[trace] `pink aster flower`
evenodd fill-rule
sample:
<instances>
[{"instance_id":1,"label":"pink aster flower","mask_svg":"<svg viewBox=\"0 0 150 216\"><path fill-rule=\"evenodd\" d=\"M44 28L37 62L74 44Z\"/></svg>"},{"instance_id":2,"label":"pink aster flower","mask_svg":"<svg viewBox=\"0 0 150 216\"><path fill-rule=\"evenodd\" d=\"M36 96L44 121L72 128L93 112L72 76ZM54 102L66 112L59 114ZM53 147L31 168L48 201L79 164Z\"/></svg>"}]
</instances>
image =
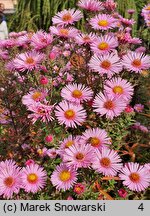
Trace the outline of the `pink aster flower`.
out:
<instances>
[{"instance_id":1,"label":"pink aster flower","mask_svg":"<svg viewBox=\"0 0 150 216\"><path fill-rule=\"evenodd\" d=\"M146 169L148 174L150 175L150 163L145 163L147 164L144 164L145 169Z\"/></svg>"},{"instance_id":2,"label":"pink aster flower","mask_svg":"<svg viewBox=\"0 0 150 216\"><path fill-rule=\"evenodd\" d=\"M13 194L13 193L18 194L22 186L21 175L22 175L21 168L19 168L13 160L8 160L0 162L0 197L2 194L4 198L12 198Z\"/></svg>"},{"instance_id":3,"label":"pink aster flower","mask_svg":"<svg viewBox=\"0 0 150 216\"><path fill-rule=\"evenodd\" d=\"M93 95L93 91L88 87L85 87L87 86L80 84L76 84L76 83L74 84L69 84L62 89L61 91L61 95L63 98L64 99L69 101L70 102L78 104L82 103L83 101L87 101L91 99Z\"/></svg>"},{"instance_id":4,"label":"pink aster flower","mask_svg":"<svg viewBox=\"0 0 150 216\"><path fill-rule=\"evenodd\" d=\"M115 28L116 26L117 28L117 20L110 15L108 14L99 14L97 15L93 18L90 19L90 25L91 25L93 29L97 30L101 30L103 31Z\"/></svg>"},{"instance_id":5,"label":"pink aster flower","mask_svg":"<svg viewBox=\"0 0 150 216\"><path fill-rule=\"evenodd\" d=\"M114 97L117 96L121 96L119 97L129 102L131 100L133 93L134 90L132 85L126 80L119 77L118 78L114 78L111 80L106 81L105 85L104 86L104 90L107 95L114 96Z\"/></svg>"},{"instance_id":6,"label":"pink aster flower","mask_svg":"<svg viewBox=\"0 0 150 216\"><path fill-rule=\"evenodd\" d=\"M140 104L136 104L134 105L134 109L136 112L140 112L139 113L143 111L144 107L144 105Z\"/></svg>"},{"instance_id":7,"label":"pink aster flower","mask_svg":"<svg viewBox=\"0 0 150 216\"><path fill-rule=\"evenodd\" d=\"M31 104L28 106L28 110L34 113L27 115L29 116L27 117L32 119L32 123L34 124L37 120L41 120L43 122L48 122L53 120L53 118L51 114L52 114L53 106L42 104L39 102Z\"/></svg>"},{"instance_id":8,"label":"pink aster flower","mask_svg":"<svg viewBox=\"0 0 150 216\"><path fill-rule=\"evenodd\" d=\"M17 56L13 61L13 66L15 70L22 72L27 71L25 70L31 71L35 69L39 69L38 68L43 60L45 56L43 53L41 53L34 51L29 51L31 52L22 53L18 55Z\"/></svg>"},{"instance_id":9,"label":"pink aster flower","mask_svg":"<svg viewBox=\"0 0 150 216\"><path fill-rule=\"evenodd\" d=\"M63 157L63 161L67 166L72 168L72 167L76 169L83 167L84 168L90 167L91 164L93 160L94 156L94 150L91 146L91 145L86 144L82 144L76 143L78 144L75 144L66 149L65 149Z\"/></svg>"},{"instance_id":10,"label":"pink aster flower","mask_svg":"<svg viewBox=\"0 0 150 216\"><path fill-rule=\"evenodd\" d=\"M130 52L129 53L123 56L122 65L123 63L124 68L128 70L128 71L132 71L137 73L150 68L150 57L147 55L142 54L144 53Z\"/></svg>"},{"instance_id":11,"label":"pink aster flower","mask_svg":"<svg viewBox=\"0 0 150 216\"><path fill-rule=\"evenodd\" d=\"M37 102L43 101L47 95L47 93L40 90L32 90L34 91L30 91L26 96L25 94L22 98L22 103L25 105L29 106L29 105L34 103Z\"/></svg>"},{"instance_id":12,"label":"pink aster flower","mask_svg":"<svg viewBox=\"0 0 150 216\"><path fill-rule=\"evenodd\" d=\"M102 148L102 150L100 151L97 149L95 152L95 156L94 161L92 166L97 172L101 173L106 176L115 176L117 173L122 167L121 159L120 157L115 150L113 150L106 148Z\"/></svg>"},{"instance_id":13,"label":"pink aster flower","mask_svg":"<svg viewBox=\"0 0 150 216\"><path fill-rule=\"evenodd\" d=\"M88 129L82 134L81 138L83 143L89 144L90 145L96 149L100 149L105 146L107 146L111 144L111 140L108 136L107 132L103 129L97 128L91 128L93 129Z\"/></svg>"},{"instance_id":14,"label":"pink aster flower","mask_svg":"<svg viewBox=\"0 0 150 216\"><path fill-rule=\"evenodd\" d=\"M61 101L56 107L55 114L58 120L58 121L61 125L64 124L67 126L65 127L71 127L76 128L78 124L79 125L82 125L86 118L86 112L82 106L80 105L75 105L71 103L65 102L67 101Z\"/></svg>"},{"instance_id":15,"label":"pink aster flower","mask_svg":"<svg viewBox=\"0 0 150 216\"><path fill-rule=\"evenodd\" d=\"M56 158L58 151L54 148L50 149L48 149L46 153L46 155L52 159Z\"/></svg>"},{"instance_id":16,"label":"pink aster flower","mask_svg":"<svg viewBox=\"0 0 150 216\"><path fill-rule=\"evenodd\" d=\"M76 185L75 183L74 190L73 190L76 194L80 195L84 193L85 191L85 185L81 183L77 183Z\"/></svg>"},{"instance_id":17,"label":"pink aster flower","mask_svg":"<svg viewBox=\"0 0 150 216\"><path fill-rule=\"evenodd\" d=\"M130 162L126 164L125 165L122 169L120 174L119 175L120 179L123 180L123 185L127 186L130 190L136 191L138 192L143 191L149 186L150 180L150 175L147 175L147 171L144 166L142 166L137 163Z\"/></svg>"},{"instance_id":18,"label":"pink aster flower","mask_svg":"<svg viewBox=\"0 0 150 216\"><path fill-rule=\"evenodd\" d=\"M26 166L30 166L31 164L35 164L35 161L31 159L28 159L25 163Z\"/></svg>"},{"instance_id":19,"label":"pink aster flower","mask_svg":"<svg viewBox=\"0 0 150 216\"><path fill-rule=\"evenodd\" d=\"M115 49L118 45L118 41L116 37L109 35L103 35L105 36L100 36L94 39L96 40L91 43L91 48L94 53L99 54L104 54L109 52Z\"/></svg>"},{"instance_id":20,"label":"pink aster flower","mask_svg":"<svg viewBox=\"0 0 150 216\"><path fill-rule=\"evenodd\" d=\"M76 183L77 179L77 172L76 170L72 168L73 169L68 168L65 164L61 164L55 168L57 169L52 173L51 177L51 181L54 186L59 190L64 190L64 191L69 189L72 188L75 183Z\"/></svg>"},{"instance_id":21,"label":"pink aster flower","mask_svg":"<svg viewBox=\"0 0 150 216\"><path fill-rule=\"evenodd\" d=\"M113 76L113 75L118 73L122 71L122 64L120 63L120 59L117 54L112 53L108 54L110 53L102 55L94 55L91 59L89 63L90 70L91 68L94 72L98 72L102 77L105 73L106 74L108 78L109 77Z\"/></svg>"},{"instance_id":22,"label":"pink aster flower","mask_svg":"<svg viewBox=\"0 0 150 216\"><path fill-rule=\"evenodd\" d=\"M105 0L107 1L103 3L104 6L106 10L110 11L114 11L116 9L117 5L116 1L115 3L114 0Z\"/></svg>"},{"instance_id":23,"label":"pink aster flower","mask_svg":"<svg viewBox=\"0 0 150 216\"><path fill-rule=\"evenodd\" d=\"M95 12L99 11L103 9L103 5L102 2L97 1L99 0L79 0L78 4L77 5L81 8L85 10L92 11L90 12Z\"/></svg>"},{"instance_id":24,"label":"pink aster flower","mask_svg":"<svg viewBox=\"0 0 150 216\"><path fill-rule=\"evenodd\" d=\"M76 22L80 20L83 16L81 12L81 11L73 9L70 9L66 10L66 9L62 11L57 13L52 19L53 24L55 25L62 26L70 24L74 24L74 22Z\"/></svg>"},{"instance_id":25,"label":"pink aster flower","mask_svg":"<svg viewBox=\"0 0 150 216\"><path fill-rule=\"evenodd\" d=\"M79 34L75 37L76 43L78 43L80 45L84 44L88 44L92 43L95 39L96 37L94 33L84 34L85 33L81 33Z\"/></svg>"},{"instance_id":26,"label":"pink aster flower","mask_svg":"<svg viewBox=\"0 0 150 216\"><path fill-rule=\"evenodd\" d=\"M41 167L37 164L31 164L31 165L24 168L23 167L22 176L22 181L23 187L26 192L30 192L35 193L44 188L45 184L46 186L47 175L46 171Z\"/></svg>"},{"instance_id":27,"label":"pink aster flower","mask_svg":"<svg viewBox=\"0 0 150 216\"><path fill-rule=\"evenodd\" d=\"M53 39L51 35L50 34L45 32L42 30L40 30L33 34L31 41L31 46L32 46L35 48L33 49L40 50L47 47L47 46L51 44Z\"/></svg>"},{"instance_id":28,"label":"pink aster flower","mask_svg":"<svg viewBox=\"0 0 150 216\"><path fill-rule=\"evenodd\" d=\"M65 38L75 38L78 33L78 29L70 27L68 28L63 27L59 27L51 26L50 28L51 34L57 35L57 36Z\"/></svg>"},{"instance_id":29,"label":"pink aster flower","mask_svg":"<svg viewBox=\"0 0 150 216\"><path fill-rule=\"evenodd\" d=\"M96 109L94 111L98 113L99 115L100 113L100 116L106 115L106 118L108 118L112 120L113 118L118 116L123 112L126 107L127 104L125 100L122 100L122 98L118 97L109 96L105 94L99 93L95 98L93 103L93 107Z\"/></svg>"}]
</instances>

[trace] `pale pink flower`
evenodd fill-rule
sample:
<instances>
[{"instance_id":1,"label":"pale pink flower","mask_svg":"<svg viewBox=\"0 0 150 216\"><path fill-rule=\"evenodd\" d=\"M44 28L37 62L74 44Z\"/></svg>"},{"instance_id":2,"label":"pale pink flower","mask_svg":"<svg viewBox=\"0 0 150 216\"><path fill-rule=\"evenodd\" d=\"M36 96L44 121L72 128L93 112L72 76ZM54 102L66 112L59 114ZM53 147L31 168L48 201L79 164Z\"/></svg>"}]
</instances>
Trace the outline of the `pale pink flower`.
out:
<instances>
[{"instance_id":1,"label":"pale pink flower","mask_svg":"<svg viewBox=\"0 0 150 216\"><path fill-rule=\"evenodd\" d=\"M37 164L32 164L29 166L25 166L27 167L23 168L22 173L22 177L21 177L24 190L27 192L37 193L39 191L45 187L47 178L47 174L45 170Z\"/></svg>"},{"instance_id":2,"label":"pale pink flower","mask_svg":"<svg viewBox=\"0 0 150 216\"><path fill-rule=\"evenodd\" d=\"M113 118L118 116L123 112L126 107L127 103L124 99L123 101L122 98L118 97L109 96L105 94L101 93L99 93L95 98L93 103L94 111L101 115L102 116L106 115L106 118L108 118L112 120Z\"/></svg>"},{"instance_id":3,"label":"pale pink flower","mask_svg":"<svg viewBox=\"0 0 150 216\"><path fill-rule=\"evenodd\" d=\"M38 69L41 63L44 59L45 55L42 53L41 53L34 51L29 51L31 52L22 53L17 55L15 59L13 59L12 65L13 63L13 68L18 71L23 72L27 70L27 71L31 71L35 69Z\"/></svg>"},{"instance_id":4,"label":"pale pink flower","mask_svg":"<svg viewBox=\"0 0 150 216\"><path fill-rule=\"evenodd\" d=\"M55 25L62 26L70 24L74 24L74 22L76 22L80 20L83 16L81 12L81 11L73 9L70 9L66 10L66 9L62 11L57 13L52 19L53 24Z\"/></svg>"},{"instance_id":5,"label":"pale pink flower","mask_svg":"<svg viewBox=\"0 0 150 216\"><path fill-rule=\"evenodd\" d=\"M50 149L48 149L46 153L46 155L52 159L56 158L58 151L54 148Z\"/></svg>"},{"instance_id":6,"label":"pale pink flower","mask_svg":"<svg viewBox=\"0 0 150 216\"><path fill-rule=\"evenodd\" d=\"M84 34L85 33L81 33L79 34L75 37L76 43L78 43L80 45L85 44L89 44L93 42L94 42L94 41L96 37L94 33Z\"/></svg>"},{"instance_id":7,"label":"pale pink flower","mask_svg":"<svg viewBox=\"0 0 150 216\"><path fill-rule=\"evenodd\" d=\"M43 104L39 102L35 102L37 103L32 104L31 103L28 107L29 112L30 111L34 113L28 115L28 119L29 118L31 119L33 124L38 120L41 120L43 122L48 122L53 120L52 114L53 106Z\"/></svg>"},{"instance_id":8,"label":"pale pink flower","mask_svg":"<svg viewBox=\"0 0 150 216\"><path fill-rule=\"evenodd\" d=\"M77 169L82 167L84 168L89 168L93 160L94 156L94 149L90 146L92 145L84 144L77 143L65 149L63 156L63 162L69 167Z\"/></svg>"},{"instance_id":9,"label":"pale pink flower","mask_svg":"<svg viewBox=\"0 0 150 216\"><path fill-rule=\"evenodd\" d=\"M109 35L106 35L102 36L96 37L94 41L90 44L91 48L92 51L97 54L104 54L114 50L118 45L118 41L116 37Z\"/></svg>"},{"instance_id":10,"label":"pale pink flower","mask_svg":"<svg viewBox=\"0 0 150 216\"><path fill-rule=\"evenodd\" d=\"M81 138L82 142L90 145L96 149L100 149L105 146L107 146L111 144L111 140L108 136L107 132L103 129L97 128L90 128L92 129L88 129L82 134Z\"/></svg>"},{"instance_id":11,"label":"pale pink flower","mask_svg":"<svg viewBox=\"0 0 150 216\"><path fill-rule=\"evenodd\" d=\"M61 95L63 98L64 99L70 102L78 104L82 103L82 102L90 100L93 96L93 92L90 88L85 86L86 85L79 84L73 83L75 84L69 84L62 89L61 91Z\"/></svg>"},{"instance_id":12,"label":"pale pink flower","mask_svg":"<svg viewBox=\"0 0 150 216\"><path fill-rule=\"evenodd\" d=\"M19 168L13 160L8 160L0 162L0 197L2 194L4 198L12 198L12 197L14 193L17 194L19 193L20 189L22 186L21 176L22 176L21 168Z\"/></svg>"},{"instance_id":13,"label":"pale pink flower","mask_svg":"<svg viewBox=\"0 0 150 216\"><path fill-rule=\"evenodd\" d=\"M51 44L53 39L51 35L50 34L43 31L44 30L39 30L41 31L36 31L38 32L34 33L31 39L31 46L35 47L34 48L34 49L39 50L40 50L47 47L47 46Z\"/></svg>"},{"instance_id":14,"label":"pale pink flower","mask_svg":"<svg viewBox=\"0 0 150 216\"><path fill-rule=\"evenodd\" d=\"M139 113L143 111L144 107L144 105L140 104L135 104L134 107L133 107L136 112L140 112Z\"/></svg>"},{"instance_id":15,"label":"pale pink flower","mask_svg":"<svg viewBox=\"0 0 150 216\"><path fill-rule=\"evenodd\" d=\"M64 191L69 189L72 188L75 183L76 183L77 179L77 171L75 169L71 168L72 169L68 168L65 164L60 164L60 165L56 167L56 171L55 169L51 176L51 180L52 184L57 188L55 189L62 190L60 189L64 190Z\"/></svg>"},{"instance_id":16,"label":"pale pink flower","mask_svg":"<svg viewBox=\"0 0 150 216\"><path fill-rule=\"evenodd\" d=\"M47 95L47 93L42 90L38 89L40 90L33 89L35 90L29 92L28 94L23 96L22 99L22 103L27 106L34 104L36 102L40 102L44 100Z\"/></svg>"},{"instance_id":17,"label":"pale pink flower","mask_svg":"<svg viewBox=\"0 0 150 216\"><path fill-rule=\"evenodd\" d=\"M55 114L57 118L60 125L65 124L67 128L68 127L71 127L76 128L78 124L79 125L83 125L82 124L85 120L87 115L85 110L84 109L81 105L77 105L70 103L69 103L65 101L61 101L55 108Z\"/></svg>"},{"instance_id":18,"label":"pale pink flower","mask_svg":"<svg viewBox=\"0 0 150 216\"><path fill-rule=\"evenodd\" d=\"M134 91L133 86L126 80L119 77L118 78L114 78L111 80L107 80L104 86L104 90L107 95L114 96L114 97L117 96L121 96L119 97L129 102L131 99L133 95Z\"/></svg>"},{"instance_id":19,"label":"pale pink flower","mask_svg":"<svg viewBox=\"0 0 150 216\"><path fill-rule=\"evenodd\" d=\"M117 20L110 15L108 14L99 14L97 15L93 18L90 19L90 25L91 25L93 29L97 30L101 30L103 31L115 28L116 26L117 28Z\"/></svg>"},{"instance_id":20,"label":"pale pink flower","mask_svg":"<svg viewBox=\"0 0 150 216\"><path fill-rule=\"evenodd\" d=\"M120 63L120 59L117 54L113 53L109 53L111 54L97 55L92 56L91 60L90 60L89 64L90 70L91 68L94 72L98 72L102 77L105 73L106 74L108 78L109 77L113 76L113 75L121 72L122 70L122 64Z\"/></svg>"},{"instance_id":21,"label":"pale pink flower","mask_svg":"<svg viewBox=\"0 0 150 216\"><path fill-rule=\"evenodd\" d=\"M147 171L145 167L140 165L137 163L130 162L126 164L125 165L121 170L121 173L119 175L120 179L123 180L123 185L127 186L130 190L136 191L138 192L143 191L149 186L150 180L150 175L147 174Z\"/></svg>"},{"instance_id":22,"label":"pale pink flower","mask_svg":"<svg viewBox=\"0 0 150 216\"><path fill-rule=\"evenodd\" d=\"M100 152L97 148L97 150L95 150L95 154L94 161L92 166L97 172L101 173L106 176L115 176L117 173L122 167L121 159L120 157L115 150L113 150L103 147Z\"/></svg>"},{"instance_id":23,"label":"pale pink flower","mask_svg":"<svg viewBox=\"0 0 150 216\"><path fill-rule=\"evenodd\" d=\"M79 0L78 4L77 5L81 8L85 10L92 11L90 12L95 12L99 11L103 9L103 5L102 2L97 1L99 0Z\"/></svg>"},{"instance_id":24,"label":"pale pink flower","mask_svg":"<svg viewBox=\"0 0 150 216\"><path fill-rule=\"evenodd\" d=\"M132 71L137 73L150 68L150 57L147 55L142 54L144 53L131 52L127 53L127 54L123 56L122 63L125 69L129 70L127 71Z\"/></svg>"},{"instance_id":25,"label":"pale pink flower","mask_svg":"<svg viewBox=\"0 0 150 216\"><path fill-rule=\"evenodd\" d=\"M116 1L115 3L114 0L106 0L103 4L105 9L109 11L114 11L116 9L117 5Z\"/></svg>"},{"instance_id":26,"label":"pale pink flower","mask_svg":"<svg viewBox=\"0 0 150 216\"><path fill-rule=\"evenodd\" d=\"M56 35L60 37L67 38L75 38L78 33L78 29L72 27L66 28L68 27L59 27L51 26L50 28L51 34Z\"/></svg>"}]
</instances>

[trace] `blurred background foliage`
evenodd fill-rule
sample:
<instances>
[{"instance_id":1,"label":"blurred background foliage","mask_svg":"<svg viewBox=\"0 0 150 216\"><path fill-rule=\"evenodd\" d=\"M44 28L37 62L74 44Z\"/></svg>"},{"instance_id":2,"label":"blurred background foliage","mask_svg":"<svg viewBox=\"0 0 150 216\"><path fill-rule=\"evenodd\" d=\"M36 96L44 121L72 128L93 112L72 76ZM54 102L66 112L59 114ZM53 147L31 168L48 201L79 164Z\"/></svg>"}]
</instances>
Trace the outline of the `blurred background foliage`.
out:
<instances>
[{"instance_id":1,"label":"blurred background foliage","mask_svg":"<svg viewBox=\"0 0 150 216\"><path fill-rule=\"evenodd\" d=\"M17 32L25 30L30 31L36 31L37 29L41 29L48 30L48 29L51 24L51 19L57 12L62 10L66 8L72 8L76 7L78 0L18 0L18 5L17 5L15 14L12 15L8 17L8 23L9 31L15 31ZM135 11L134 17L133 17L136 21L136 25L134 25L133 30L133 34L143 39L148 46L150 46L150 40L149 33L150 35L150 31L149 29L144 27L144 23L143 19L140 14L142 9L146 4L150 3L150 0L116 0L116 1L118 5L118 10L121 15L127 18L129 18L129 14L127 12L128 9L134 9ZM85 19L82 19L78 25L78 29L79 27L81 30L85 23Z\"/></svg>"}]
</instances>

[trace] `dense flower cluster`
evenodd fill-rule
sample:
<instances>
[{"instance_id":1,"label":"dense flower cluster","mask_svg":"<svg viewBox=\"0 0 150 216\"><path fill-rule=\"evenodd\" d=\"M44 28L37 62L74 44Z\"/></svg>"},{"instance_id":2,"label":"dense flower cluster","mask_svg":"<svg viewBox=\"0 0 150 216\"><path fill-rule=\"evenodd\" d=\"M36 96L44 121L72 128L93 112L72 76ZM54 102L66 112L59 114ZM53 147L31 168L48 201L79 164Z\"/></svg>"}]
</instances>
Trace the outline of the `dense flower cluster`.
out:
<instances>
[{"instance_id":1,"label":"dense flower cluster","mask_svg":"<svg viewBox=\"0 0 150 216\"><path fill-rule=\"evenodd\" d=\"M46 31L10 33L9 39L0 42L0 58L5 64L5 70L13 74L15 85L20 84L20 88L17 94L21 95L22 110L25 110L26 118L30 125L41 127L43 131L49 130L43 142L47 143L48 147L40 148L36 149L39 157L44 158L54 161L59 158L59 165L57 160L57 165L55 169L51 170L49 177L52 185L58 190L67 190L74 187L74 192L79 195L86 191L85 185L81 183L79 176L81 171L88 170L99 176L112 177L118 176L122 180L122 184L131 190L139 192L144 190L149 186L150 178L147 166L132 162L125 163L121 157L118 148L114 147L112 140L111 135L107 130L109 123L117 119L134 112L141 112L144 108L142 104L134 104L133 97L135 90L136 83L133 77L140 77L143 71L150 69L150 57L143 51L136 50L140 47L141 41L139 38L133 38L129 29L134 23L133 19L129 20L114 12L116 8L116 3L112 0L101 2L97 0L80 0L78 3L79 9L66 9L56 14L52 19L53 26L50 27L48 33L44 32ZM0 162L0 194L5 198L12 198L13 194L18 194L21 188L28 192L36 193L45 187L47 176L46 171L31 159L26 162L26 167L20 168L13 160L8 160ZM86 24L84 33L73 25L83 17L81 10L87 10L90 16ZM3 124L10 124L9 112L5 109L0 112L0 122ZM58 128L61 128L64 134L55 140L53 135ZM149 5L143 9L142 13L147 20L149 20ZM31 149L25 143L21 146L24 149ZM11 117L15 118L15 113L11 112ZM118 193L123 193L123 188Z\"/></svg>"}]
</instances>

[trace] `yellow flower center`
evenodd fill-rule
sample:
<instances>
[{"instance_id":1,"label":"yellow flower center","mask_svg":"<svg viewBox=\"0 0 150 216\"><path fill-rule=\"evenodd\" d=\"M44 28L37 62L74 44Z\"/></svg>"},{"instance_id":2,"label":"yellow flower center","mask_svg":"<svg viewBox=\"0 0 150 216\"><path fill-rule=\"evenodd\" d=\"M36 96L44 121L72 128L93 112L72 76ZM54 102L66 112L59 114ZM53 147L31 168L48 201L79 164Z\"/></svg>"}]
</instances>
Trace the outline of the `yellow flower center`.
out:
<instances>
[{"instance_id":1,"label":"yellow flower center","mask_svg":"<svg viewBox=\"0 0 150 216\"><path fill-rule=\"evenodd\" d=\"M72 92L72 96L75 98L81 98L82 96L82 91L75 89L77 90L75 90Z\"/></svg>"},{"instance_id":2,"label":"yellow flower center","mask_svg":"<svg viewBox=\"0 0 150 216\"><path fill-rule=\"evenodd\" d=\"M146 10L150 10L150 6L149 6L144 9Z\"/></svg>"},{"instance_id":3,"label":"yellow flower center","mask_svg":"<svg viewBox=\"0 0 150 216\"><path fill-rule=\"evenodd\" d=\"M123 88L120 86L116 86L113 88L113 92L116 94L123 94Z\"/></svg>"},{"instance_id":4,"label":"yellow flower center","mask_svg":"<svg viewBox=\"0 0 150 216\"><path fill-rule=\"evenodd\" d=\"M106 167L110 167L111 162L109 158L105 157L101 159L100 162L101 166Z\"/></svg>"},{"instance_id":5,"label":"yellow flower center","mask_svg":"<svg viewBox=\"0 0 150 216\"><path fill-rule=\"evenodd\" d=\"M91 137L89 140L89 142L93 147L97 147L100 146L101 142L99 138L95 137Z\"/></svg>"},{"instance_id":6,"label":"yellow flower center","mask_svg":"<svg viewBox=\"0 0 150 216\"><path fill-rule=\"evenodd\" d=\"M66 142L65 147L66 148L68 148L74 144L74 141L70 140L71 141Z\"/></svg>"},{"instance_id":7,"label":"yellow flower center","mask_svg":"<svg viewBox=\"0 0 150 216\"><path fill-rule=\"evenodd\" d=\"M83 154L79 152L80 153L77 153L76 158L77 160L81 160L85 157L84 156Z\"/></svg>"},{"instance_id":8,"label":"yellow flower center","mask_svg":"<svg viewBox=\"0 0 150 216\"><path fill-rule=\"evenodd\" d=\"M26 60L26 63L29 64L33 64L35 62L33 58L32 57L28 57Z\"/></svg>"},{"instance_id":9,"label":"yellow flower center","mask_svg":"<svg viewBox=\"0 0 150 216\"><path fill-rule=\"evenodd\" d=\"M32 96L32 99L36 101L39 99L41 99L39 98L43 95L42 94L41 92L34 92Z\"/></svg>"},{"instance_id":10,"label":"yellow flower center","mask_svg":"<svg viewBox=\"0 0 150 216\"><path fill-rule=\"evenodd\" d=\"M64 117L70 120L74 118L75 117L75 113L74 110L68 109L70 110L65 111L64 115L66 116Z\"/></svg>"},{"instance_id":11,"label":"yellow flower center","mask_svg":"<svg viewBox=\"0 0 150 216\"><path fill-rule=\"evenodd\" d=\"M102 61L100 66L105 69L109 69L111 65L111 62L107 60L104 60L103 63Z\"/></svg>"},{"instance_id":12,"label":"yellow flower center","mask_svg":"<svg viewBox=\"0 0 150 216\"><path fill-rule=\"evenodd\" d=\"M133 66L136 67L140 67L141 65L142 64L140 59L135 59L132 63Z\"/></svg>"},{"instance_id":13,"label":"yellow flower center","mask_svg":"<svg viewBox=\"0 0 150 216\"><path fill-rule=\"evenodd\" d=\"M99 20L98 25L103 27L107 27L109 23L108 22L107 20Z\"/></svg>"},{"instance_id":14,"label":"yellow flower center","mask_svg":"<svg viewBox=\"0 0 150 216\"><path fill-rule=\"evenodd\" d=\"M66 36L68 36L69 31L67 30L69 29L60 29L59 31L61 35Z\"/></svg>"},{"instance_id":15,"label":"yellow flower center","mask_svg":"<svg viewBox=\"0 0 150 216\"><path fill-rule=\"evenodd\" d=\"M98 49L101 50L107 50L109 47L108 43L104 42L102 42L98 45Z\"/></svg>"},{"instance_id":16,"label":"yellow flower center","mask_svg":"<svg viewBox=\"0 0 150 216\"><path fill-rule=\"evenodd\" d=\"M64 182L68 181L69 179L70 181L71 175L70 171L66 170L65 170L61 172L59 176L60 180Z\"/></svg>"},{"instance_id":17,"label":"yellow flower center","mask_svg":"<svg viewBox=\"0 0 150 216\"><path fill-rule=\"evenodd\" d=\"M29 183L33 184L37 183L38 180L38 176L34 173L30 173L29 175L28 173L27 180Z\"/></svg>"},{"instance_id":18,"label":"yellow flower center","mask_svg":"<svg viewBox=\"0 0 150 216\"><path fill-rule=\"evenodd\" d=\"M105 108L110 110L114 108L115 106L113 102L114 101L109 100L104 103L104 108Z\"/></svg>"},{"instance_id":19,"label":"yellow flower center","mask_svg":"<svg viewBox=\"0 0 150 216\"><path fill-rule=\"evenodd\" d=\"M72 17L70 13L65 13L67 14L63 15L62 20L65 22L73 20L72 19Z\"/></svg>"},{"instance_id":20,"label":"yellow flower center","mask_svg":"<svg viewBox=\"0 0 150 216\"><path fill-rule=\"evenodd\" d=\"M15 182L13 177L8 177L4 179L4 184L8 187L12 187Z\"/></svg>"},{"instance_id":21,"label":"yellow flower center","mask_svg":"<svg viewBox=\"0 0 150 216\"><path fill-rule=\"evenodd\" d=\"M137 173L131 173L129 177L131 181L135 183L139 182L140 178L140 175Z\"/></svg>"}]
</instances>

